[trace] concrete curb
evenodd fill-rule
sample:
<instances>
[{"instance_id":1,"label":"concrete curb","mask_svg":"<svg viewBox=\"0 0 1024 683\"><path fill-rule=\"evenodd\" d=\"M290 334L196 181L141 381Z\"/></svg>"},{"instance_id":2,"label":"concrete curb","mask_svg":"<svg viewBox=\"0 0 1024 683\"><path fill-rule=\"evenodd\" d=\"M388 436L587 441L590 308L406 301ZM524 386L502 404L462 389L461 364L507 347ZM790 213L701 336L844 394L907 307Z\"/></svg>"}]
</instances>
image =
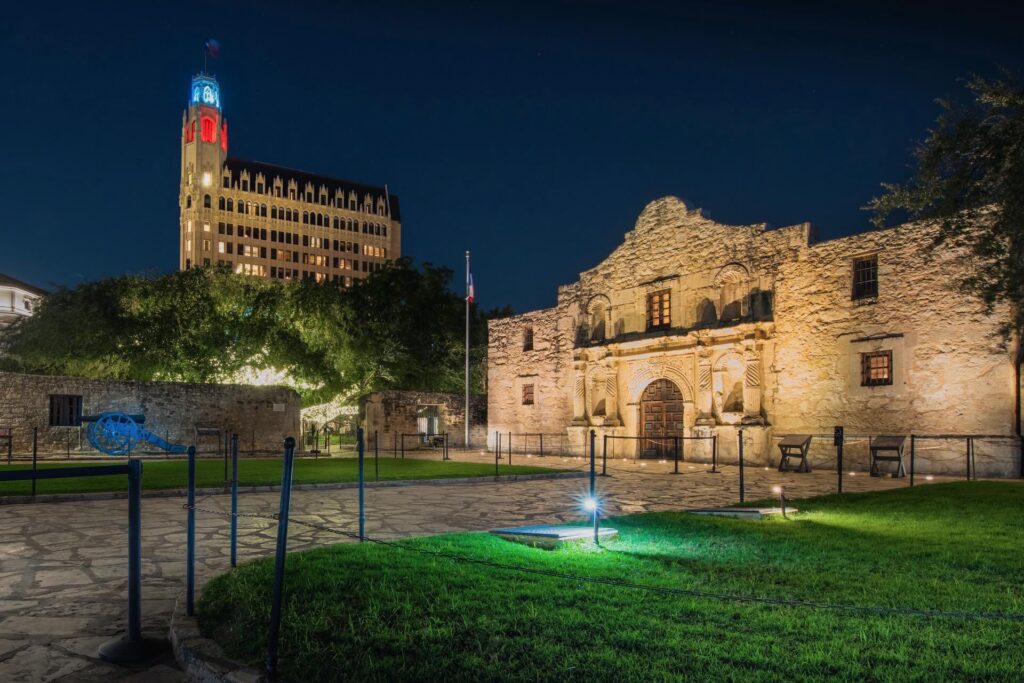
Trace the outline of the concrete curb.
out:
<instances>
[{"instance_id":1,"label":"concrete curb","mask_svg":"<svg viewBox=\"0 0 1024 683\"><path fill-rule=\"evenodd\" d=\"M227 657L220 646L214 641L202 636L196 618L187 616L185 606L185 595L183 590L176 600L169 627L169 637L176 662L186 674L189 680L201 683L264 683L268 680L264 672L238 663Z\"/></svg>"},{"instance_id":2,"label":"concrete curb","mask_svg":"<svg viewBox=\"0 0 1024 683\"><path fill-rule=\"evenodd\" d=\"M416 486L435 486L461 484L471 484L552 479L577 478L587 476L587 472L554 472L548 473L506 475L477 477L461 477L437 479L414 479L365 482L365 488L382 488ZM127 499L127 492L95 492L72 494L43 494L33 497L29 495L0 497L0 505L111 500ZM337 490L358 488L358 482L336 482L338 483L294 484L291 490ZM143 498L186 497L187 489L158 489L141 492ZM239 493L280 492L280 485L266 486L239 486ZM202 496L222 494L226 495L230 493L230 487L196 488L196 494Z\"/></svg>"}]
</instances>

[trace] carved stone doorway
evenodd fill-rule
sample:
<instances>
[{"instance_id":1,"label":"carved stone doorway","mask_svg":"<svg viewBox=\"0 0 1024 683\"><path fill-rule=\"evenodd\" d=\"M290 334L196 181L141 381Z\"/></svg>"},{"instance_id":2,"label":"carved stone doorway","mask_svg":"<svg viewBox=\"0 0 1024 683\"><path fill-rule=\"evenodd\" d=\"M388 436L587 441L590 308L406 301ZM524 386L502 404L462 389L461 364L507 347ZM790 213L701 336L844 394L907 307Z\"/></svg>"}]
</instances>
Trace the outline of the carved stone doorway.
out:
<instances>
[{"instance_id":1,"label":"carved stone doorway","mask_svg":"<svg viewBox=\"0 0 1024 683\"><path fill-rule=\"evenodd\" d=\"M661 379L653 382L647 386L642 394L639 406L640 416L640 457L645 458L670 459L674 457L675 444L673 437L682 436L684 432L683 415L683 396L677 385L667 379Z\"/></svg>"}]
</instances>

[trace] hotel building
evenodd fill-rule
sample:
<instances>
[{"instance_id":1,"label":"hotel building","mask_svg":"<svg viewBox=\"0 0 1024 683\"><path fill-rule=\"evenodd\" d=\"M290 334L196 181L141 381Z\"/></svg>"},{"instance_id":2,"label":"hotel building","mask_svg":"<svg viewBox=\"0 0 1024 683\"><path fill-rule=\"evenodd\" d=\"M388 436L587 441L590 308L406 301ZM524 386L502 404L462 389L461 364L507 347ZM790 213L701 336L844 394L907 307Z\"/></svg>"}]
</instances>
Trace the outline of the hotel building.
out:
<instances>
[{"instance_id":1,"label":"hotel building","mask_svg":"<svg viewBox=\"0 0 1024 683\"><path fill-rule=\"evenodd\" d=\"M259 162L228 157L228 126L222 111L219 85L215 77L202 73L192 79L188 108L183 113L181 148L179 268L183 270L196 266L227 266L237 273L284 280L304 279L338 281L350 286L353 279L365 277L401 255L401 223L398 198L384 187L361 184Z\"/></svg>"}]
</instances>

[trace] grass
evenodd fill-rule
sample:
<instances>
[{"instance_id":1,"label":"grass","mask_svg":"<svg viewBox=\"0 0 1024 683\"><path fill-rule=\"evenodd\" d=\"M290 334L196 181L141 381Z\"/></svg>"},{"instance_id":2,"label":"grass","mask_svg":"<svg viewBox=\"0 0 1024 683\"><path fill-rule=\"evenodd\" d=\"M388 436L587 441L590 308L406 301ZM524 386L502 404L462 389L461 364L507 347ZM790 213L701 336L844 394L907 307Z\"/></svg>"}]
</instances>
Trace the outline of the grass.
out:
<instances>
[{"instance_id":1,"label":"grass","mask_svg":"<svg viewBox=\"0 0 1024 683\"><path fill-rule=\"evenodd\" d=\"M486 476L493 475L495 470L492 464L405 458L380 457L380 480L416 480ZM358 481L357 462L355 458L332 458L304 459L295 460L293 480L295 484L350 482ZM96 476L83 478L37 480L37 494L127 491L127 476ZM187 462L180 460L154 460L143 463L143 488L151 490L185 488L187 484ZM280 484L282 473L282 459L247 459L239 459L239 482L241 486L270 485ZM219 487L224 485L224 466L222 460L201 459L196 462L197 487ZM0 482L0 495L30 495L31 481ZM559 471L550 468L500 465L499 474L520 474L549 473ZM113 460L109 462L39 464L39 470L71 466L92 466L110 464ZM374 466L372 456L364 464L366 481L374 481ZM0 472L30 469L30 464L0 465Z\"/></svg>"},{"instance_id":2,"label":"grass","mask_svg":"<svg viewBox=\"0 0 1024 683\"><path fill-rule=\"evenodd\" d=\"M1022 680L1021 623L975 619L887 616L695 598L519 573L371 544L343 544L289 555L281 645L282 678L291 681L379 680L630 681ZM408 545L571 574L629 580L647 585L856 605L1024 613L1024 485L1011 482L964 482L877 493L850 494L800 501L797 518L753 521L695 516L677 512L644 514L609 520L622 534L599 551L590 546L548 552L512 544L483 533L450 534L404 541ZM272 560L250 562L209 582L199 602L200 626L236 658L258 665L262 662L269 615Z\"/></svg>"}]
</instances>

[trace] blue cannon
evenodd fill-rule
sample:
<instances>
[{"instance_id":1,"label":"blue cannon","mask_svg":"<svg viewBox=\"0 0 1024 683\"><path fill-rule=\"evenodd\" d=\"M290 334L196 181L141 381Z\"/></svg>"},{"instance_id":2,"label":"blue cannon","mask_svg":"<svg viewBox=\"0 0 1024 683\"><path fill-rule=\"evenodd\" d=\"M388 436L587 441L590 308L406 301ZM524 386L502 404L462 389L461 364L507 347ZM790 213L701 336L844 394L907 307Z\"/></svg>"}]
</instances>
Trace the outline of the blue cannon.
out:
<instances>
[{"instance_id":1,"label":"blue cannon","mask_svg":"<svg viewBox=\"0 0 1024 683\"><path fill-rule=\"evenodd\" d=\"M130 415L119 412L105 412L97 416L83 416L81 421L89 423L86 432L87 439L94 448L109 455L129 455L139 442L145 442L156 446L170 453L186 453L188 449L185 445L172 444L139 426L145 422L145 415Z\"/></svg>"}]
</instances>

